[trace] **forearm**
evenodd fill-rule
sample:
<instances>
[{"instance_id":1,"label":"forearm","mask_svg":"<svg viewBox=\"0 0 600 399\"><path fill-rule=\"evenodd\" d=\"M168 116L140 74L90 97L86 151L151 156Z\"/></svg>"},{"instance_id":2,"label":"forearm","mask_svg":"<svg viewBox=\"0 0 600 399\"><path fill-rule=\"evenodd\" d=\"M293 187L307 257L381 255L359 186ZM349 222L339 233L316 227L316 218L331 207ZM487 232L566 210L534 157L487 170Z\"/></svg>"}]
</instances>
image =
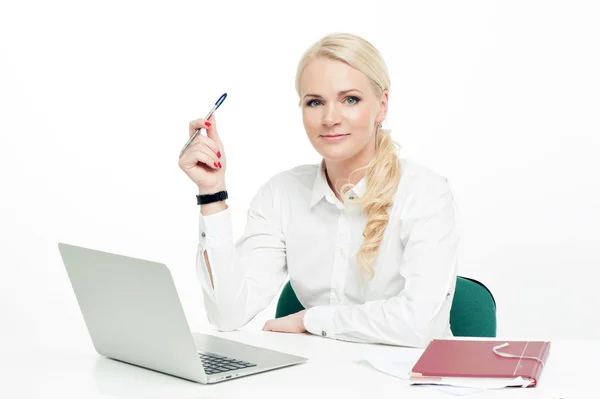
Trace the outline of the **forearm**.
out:
<instances>
[{"instance_id":1,"label":"forearm","mask_svg":"<svg viewBox=\"0 0 600 399\"><path fill-rule=\"evenodd\" d=\"M200 225L200 239L197 256L197 272L204 290L205 306L209 319L217 328L225 330L237 328L244 324L245 307L244 303L247 292L245 285L245 273L233 242L231 221L227 206L222 201L201 206Z\"/></svg>"},{"instance_id":2,"label":"forearm","mask_svg":"<svg viewBox=\"0 0 600 399\"><path fill-rule=\"evenodd\" d=\"M197 273L202 285L205 300L204 304L211 323L221 330L229 330L238 328L244 325L268 305L277 294L287 275L285 241L280 228L279 211L274 205L272 189L266 184L254 198L248 211L246 228L244 233L236 244L233 239L231 212L224 202L209 204L214 206L201 208L200 218L199 242L197 254Z\"/></svg>"},{"instance_id":3,"label":"forearm","mask_svg":"<svg viewBox=\"0 0 600 399\"><path fill-rule=\"evenodd\" d=\"M221 212L227 209L227 206L224 201L220 201L214 203L201 205L201 213L203 216L207 216ZM211 284L214 290L214 283L212 271L209 259L206 250L204 250L203 253L205 263L208 274L209 275Z\"/></svg>"},{"instance_id":4,"label":"forearm","mask_svg":"<svg viewBox=\"0 0 600 399\"><path fill-rule=\"evenodd\" d=\"M415 306L402 297L395 297L387 300L373 301L358 305L318 306L308 309L304 318L305 328L311 333L335 339L367 343L376 343L414 347L425 347L432 338L443 337L447 331L451 298L443 299L425 306Z\"/></svg>"},{"instance_id":5,"label":"forearm","mask_svg":"<svg viewBox=\"0 0 600 399\"><path fill-rule=\"evenodd\" d=\"M228 208L225 200L223 201L219 201L208 204L204 204L200 205L200 211L202 216L207 216L218 213L223 211ZM214 290L214 282L210 263L206 251L204 251L203 255L210 280L211 284ZM215 192L222 191L226 190L224 184L223 187L218 188ZM199 194L203 194L203 190L199 187Z\"/></svg>"}]
</instances>

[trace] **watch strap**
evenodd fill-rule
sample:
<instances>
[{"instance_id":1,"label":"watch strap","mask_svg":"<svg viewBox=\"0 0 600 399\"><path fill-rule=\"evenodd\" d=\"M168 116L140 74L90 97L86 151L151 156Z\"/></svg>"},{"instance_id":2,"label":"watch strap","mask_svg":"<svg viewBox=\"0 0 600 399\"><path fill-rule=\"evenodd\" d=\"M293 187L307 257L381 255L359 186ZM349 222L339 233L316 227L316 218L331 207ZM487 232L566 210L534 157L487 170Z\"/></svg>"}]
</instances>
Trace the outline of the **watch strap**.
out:
<instances>
[{"instance_id":1,"label":"watch strap","mask_svg":"<svg viewBox=\"0 0 600 399\"><path fill-rule=\"evenodd\" d=\"M228 199L228 195L227 191L222 191L212 194L196 195L197 201L197 205L209 204L215 202L222 201Z\"/></svg>"}]
</instances>

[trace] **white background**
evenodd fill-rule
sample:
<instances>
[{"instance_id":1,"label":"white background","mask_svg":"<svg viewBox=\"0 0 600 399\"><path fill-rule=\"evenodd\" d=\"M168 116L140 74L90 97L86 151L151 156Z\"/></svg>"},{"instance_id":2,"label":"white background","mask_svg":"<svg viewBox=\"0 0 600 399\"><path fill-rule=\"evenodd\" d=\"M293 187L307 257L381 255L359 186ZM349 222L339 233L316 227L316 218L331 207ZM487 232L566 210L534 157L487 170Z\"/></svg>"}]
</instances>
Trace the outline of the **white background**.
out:
<instances>
[{"instance_id":1,"label":"white background","mask_svg":"<svg viewBox=\"0 0 600 399\"><path fill-rule=\"evenodd\" d=\"M499 335L552 339L600 338L598 282L599 253L600 193L598 149L600 144L600 43L599 6L594 1L476 1L362 2L343 1L263 2L162 2L17 2L0 5L0 316L1 330L0 351L91 345L57 248L59 241L166 263L171 270L192 330L212 329L205 318L200 287L194 272L198 229L195 185L177 168L178 154L188 137L188 121L205 115L223 92L229 93L215 117L229 158L227 182L236 238L243 232L248 204L260 185L276 172L320 159L306 138L294 86L295 68L304 50L325 34L338 31L357 33L373 43L385 57L392 81L388 117L384 124L402 146L402 156L429 167L451 180L463 221L459 274L482 280L497 298ZM274 314L274 304L246 327L258 329Z\"/></svg>"}]
</instances>

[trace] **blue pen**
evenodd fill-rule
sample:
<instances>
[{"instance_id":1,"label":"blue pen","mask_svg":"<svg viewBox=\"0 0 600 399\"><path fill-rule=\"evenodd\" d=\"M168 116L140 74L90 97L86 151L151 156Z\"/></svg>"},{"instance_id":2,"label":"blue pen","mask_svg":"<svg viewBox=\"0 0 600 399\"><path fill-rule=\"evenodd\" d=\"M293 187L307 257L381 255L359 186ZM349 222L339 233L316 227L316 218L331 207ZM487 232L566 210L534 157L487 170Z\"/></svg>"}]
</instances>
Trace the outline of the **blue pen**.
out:
<instances>
[{"instance_id":1,"label":"blue pen","mask_svg":"<svg viewBox=\"0 0 600 399\"><path fill-rule=\"evenodd\" d=\"M208 120L212 114L216 111L223 102L227 96L227 93L224 93L217 101L214 106L207 115L207 116L203 119ZM200 132L203 129L202 128L198 129L197 129L187 142L181 151L179 155L179 158L191 144L196 137Z\"/></svg>"}]
</instances>

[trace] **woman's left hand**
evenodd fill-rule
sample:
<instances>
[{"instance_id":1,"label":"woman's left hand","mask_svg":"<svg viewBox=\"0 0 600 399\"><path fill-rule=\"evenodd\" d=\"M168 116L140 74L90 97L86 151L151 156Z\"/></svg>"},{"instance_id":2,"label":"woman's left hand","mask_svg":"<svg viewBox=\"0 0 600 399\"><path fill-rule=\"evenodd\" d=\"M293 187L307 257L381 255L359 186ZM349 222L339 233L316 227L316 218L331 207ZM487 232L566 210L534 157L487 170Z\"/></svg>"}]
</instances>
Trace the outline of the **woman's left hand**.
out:
<instances>
[{"instance_id":1,"label":"woman's left hand","mask_svg":"<svg viewBox=\"0 0 600 399\"><path fill-rule=\"evenodd\" d=\"M287 332L288 333L303 333L307 331L304 325L304 315L307 310L302 310L302 311L280 318L268 320L263 327L263 331Z\"/></svg>"}]
</instances>

